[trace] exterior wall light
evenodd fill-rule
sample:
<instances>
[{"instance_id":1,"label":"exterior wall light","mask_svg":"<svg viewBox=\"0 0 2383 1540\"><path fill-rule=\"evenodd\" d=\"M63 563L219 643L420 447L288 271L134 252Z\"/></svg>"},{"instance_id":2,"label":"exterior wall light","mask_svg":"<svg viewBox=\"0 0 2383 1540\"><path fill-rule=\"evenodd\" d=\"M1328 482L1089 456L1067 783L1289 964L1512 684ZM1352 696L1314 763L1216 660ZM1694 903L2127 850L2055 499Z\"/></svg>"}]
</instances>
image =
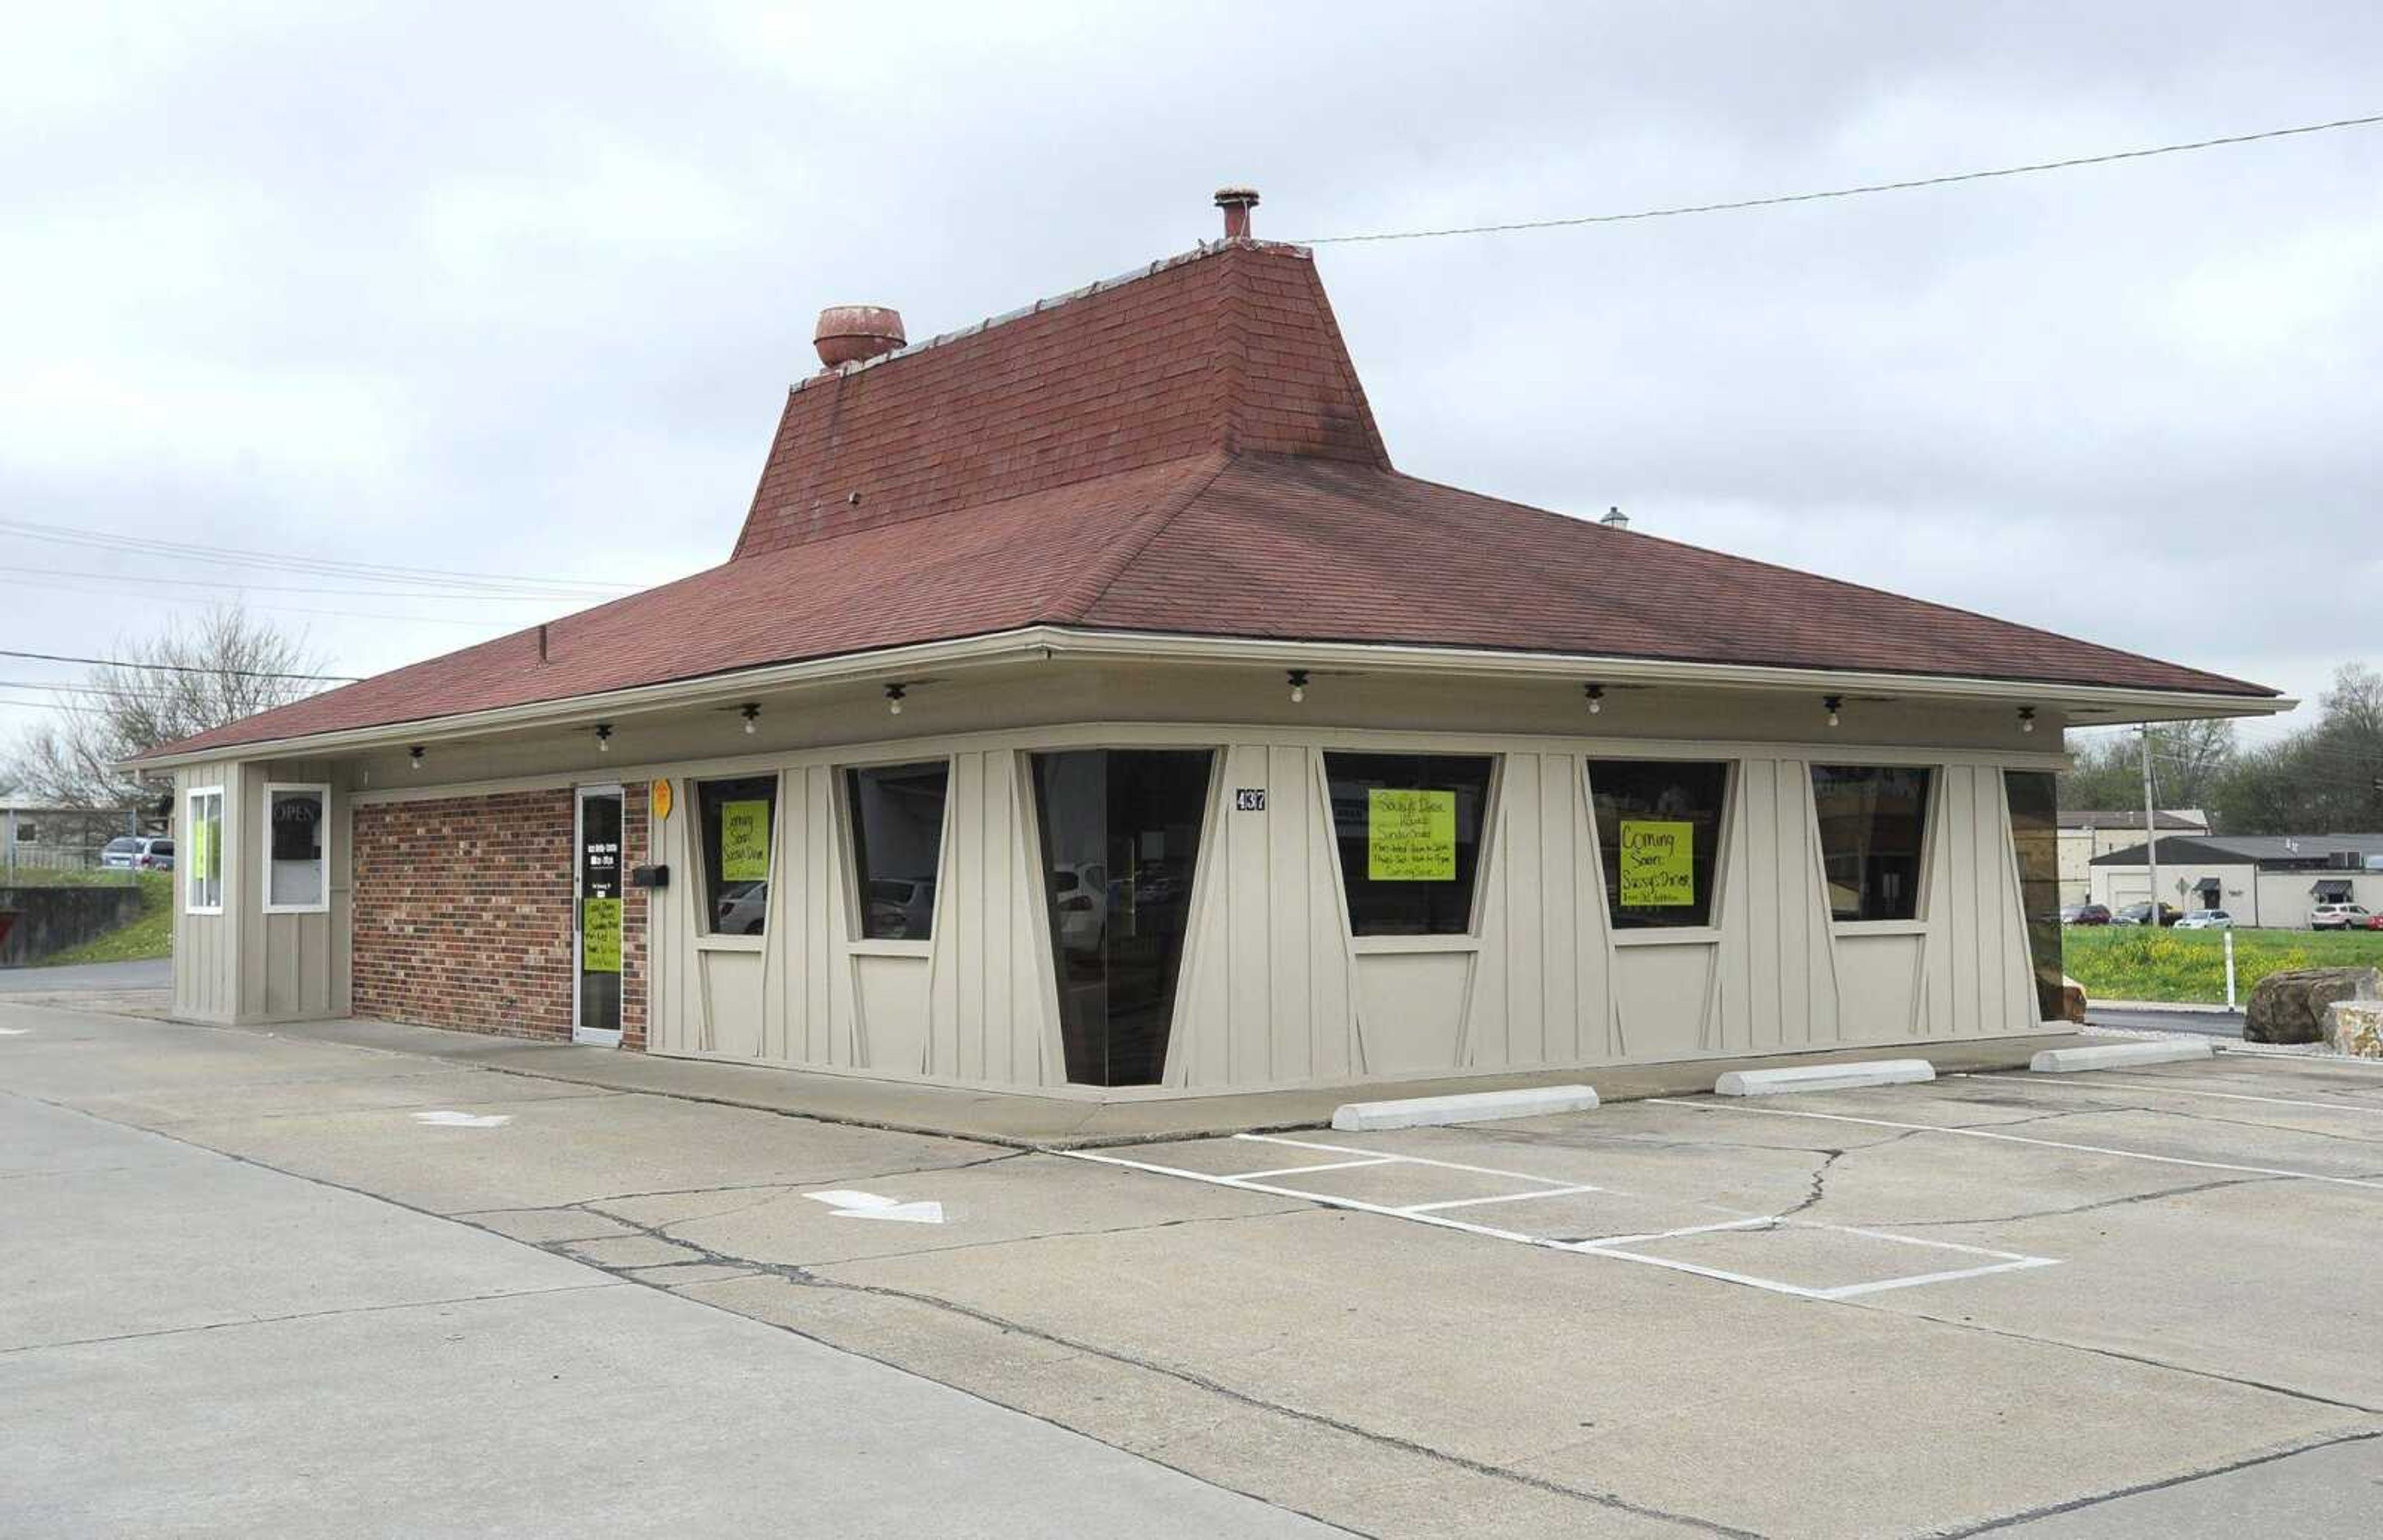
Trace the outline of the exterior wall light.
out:
<instances>
[{"instance_id":1,"label":"exterior wall light","mask_svg":"<svg viewBox=\"0 0 2383 1540\"><path fill-rule=\"evenodd\" d=\"M758 730L758 719L760 713L758 704L747 703L741 708L743 731L746 735L754 735Z\"/></svg>"},{"instance_id":2,"label":"exterior wall light","mask_svg":"<svg viewBox=\"0 0 2383 1540\"><path fill-rule=\"evenodd\" d=\"M1305 692L1310 671L1304 669L1293 669L1287 671L1290 701L1295 704L1303 703L1305 697Z\"/></svg>"},{"instance_id":3,"label":"exterior wall light","mask_svg":"<svg viewBox=\"0 0 2383 1540\"><path fill-rule=\"evenodd\" d=\"M1826 723L1832 729L1837 728L1840 723L1843 696L1838 695L1831 695L1824 697L1823 703L1826 713Z\"/></svg>"},{"instance_id":4,"label":"exterior wall light","mask_svg":"<svg viewBox=\"0 0 2383 1540\"><path fill-rule=\"evenodd\" d=\"M1601 713L1605 691L1602 684L1588 684L1584 685L1584 692L1588 714L1597 715Z\"/></svg>"},{"instance_id":5,"label":"exterior wall light","mask_svg":"<svg viewBox=\"0 0 2383 1540\"><path fill-rule=\"evenodd\" d=\"M611 723L598 723L594 729L599 753L609 753L612 731Z\"/></svg>"},{"instance_id":6,"label":"exterior wall light","mask_svg":"<svg viewBox=\"0 0 2383 1540\"><path fill-rule=\"evenodd\" d=\"M2017 710L2022 733L2032 733L2035 730L2035 721L2036 708L2031 706L2022 706Z\"/></svg>"},{"instance_id":7,"label":"exterior wall light","mask_svg":"<svg viewBox=\"0 0 2383 1540\"><path fill-rule=\"evenodd\" d=\"M885 685L884 695L887 701L889 713L895 716L902 715L904 708L903 704L906 695L906 686L897 683Z\"/></svg>"},{"instance_id":8,"label":"exterior wall light","mask_svg":"<svg viewBox=\"0 0 2383 1540\"><path fill-rule=\"evenodd\" d=\"M425 758L425 747L420 745L414 745L409 748L409 770L419 771L423 765Z\"/></svg>"}]
</instances>

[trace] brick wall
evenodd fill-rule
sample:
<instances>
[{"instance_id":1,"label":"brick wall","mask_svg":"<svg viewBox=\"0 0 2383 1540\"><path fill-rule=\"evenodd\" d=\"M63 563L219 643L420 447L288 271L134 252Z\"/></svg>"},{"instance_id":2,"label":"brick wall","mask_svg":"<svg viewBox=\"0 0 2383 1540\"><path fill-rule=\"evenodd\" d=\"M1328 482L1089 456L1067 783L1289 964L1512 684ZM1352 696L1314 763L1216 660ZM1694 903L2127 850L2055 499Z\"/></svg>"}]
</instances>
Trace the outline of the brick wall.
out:
<instances>
[{"instance_id":1,"label":"brick wall","mask_svg":"<svg viewBox=\"0 0 2383 1540\"><path fill-rule=\"evenodd\" d=\"M353 1015L523 1037L568 1041L573 1015L574 793L561 789L358 806L353 814ZM648 969L647 905L642 892L626 890L623 930L623 1045L644 1047ZM644 862L648 818L643 786L624 797L624 868Z\"/></svg>"}]
</instances>

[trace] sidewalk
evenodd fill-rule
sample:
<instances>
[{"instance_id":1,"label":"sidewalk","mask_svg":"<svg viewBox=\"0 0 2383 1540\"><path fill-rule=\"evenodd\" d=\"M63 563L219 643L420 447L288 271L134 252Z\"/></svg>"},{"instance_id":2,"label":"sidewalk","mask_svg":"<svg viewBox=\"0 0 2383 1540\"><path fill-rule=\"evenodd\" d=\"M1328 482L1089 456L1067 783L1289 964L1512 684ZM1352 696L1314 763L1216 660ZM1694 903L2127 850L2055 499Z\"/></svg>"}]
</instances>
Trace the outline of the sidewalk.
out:
<instances>
[{"instance_id":1,"label":"sidewalk","mask_svg":"<svg viewBox=\"0 0 2383 1540\"><path fill-rule=\"evenodd\" d=\"M1342 1103L1587 1082L1606 1103L1706 1092L1722 1071L1887 1057L1925 1056L1943 1073L2019 1067L2039 1050L2092 1041L2078 1032L1940 1044L1911 1042L1809 1053L1310 1088L1260 1092L1100 1103L1081 1099L919 1085L798 1070L673 1058L354 1018L249 1029L294 1040L340 1043L463 1063L488 1069L616 1090L644 1092L907 1132L950 1136L1021 1148L1068 1149L1322 1127Z\"/></svg>"}]
</instances>

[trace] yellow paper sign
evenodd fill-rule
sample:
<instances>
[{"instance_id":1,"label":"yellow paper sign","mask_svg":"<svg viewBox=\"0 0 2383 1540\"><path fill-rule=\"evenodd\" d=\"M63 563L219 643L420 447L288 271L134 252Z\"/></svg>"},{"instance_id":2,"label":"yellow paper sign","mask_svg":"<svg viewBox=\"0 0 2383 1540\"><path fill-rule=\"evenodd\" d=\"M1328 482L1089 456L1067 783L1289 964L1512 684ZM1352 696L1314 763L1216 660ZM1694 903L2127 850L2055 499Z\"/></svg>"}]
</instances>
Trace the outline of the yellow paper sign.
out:
<instances>
[{"instance_id":1,"label":"yellow paper sign","mask_svg":"<svg viewBox=\"0 0 2383 1540\"><path fill-rule=\"evenodd\" d=\"M622 967L623 899L592 897L583 900L582 940L582 968L584 972L619 974Z\"/></svg>"},{"instance_id":2,"label":"yellow paper sign","mask_svg":"<svg viewBox=\"0 0 2383 1540\"><path fill-rule=\"evenodd\" d=\"M1619 903L1624 908L1684 906L1695 904L1693 861L1694 826L1688 821L1623 820L1620 826Z\"/></svg>"},{"instance_id":3,"label":"yellow paper sign","mask_svg":"<svg viewBox=\"0 0 2383 1540\"><path fill-rule=\"evenodd\" d=\"M1368 792L1368 879L1375 881L1451 881L1456 877L1454 792L1377 788Z\"/></svg>"},{"instance_id":4,"label":"yellow paper sign","mask_svg":"<svg viewBox=\"0 0 2383 1540\"><path fill-rule=\"evenodd\" d=\"M673 805L673 795L672 782L665 779L653 781L649 795L649 805L653 818L658 820L667 820Z\"/></svg>"},{"instance_id":5,"label":"yellow paper sign","mask_svg":"<svg viewBox=\"0 0 2383 1540\"><path fill-rule=\"evenodd\" d=\"M191 869L200 877L212 877L215 873L212 859L212 836L214 832L214 824L207 818L194 816L191 821L190 864Z\"/></svg>"},{"instance_id":6,"label":"yellow paper sign","mask_svg":"<svg viewBox=\"0 0 2383 1540\"><path fill-rule=\"evenodd\" d=\"M764 800L742 800L722 803L721 881L735 882L764 881L769 878L770 805Z\"/></svg>"}]
</instances>

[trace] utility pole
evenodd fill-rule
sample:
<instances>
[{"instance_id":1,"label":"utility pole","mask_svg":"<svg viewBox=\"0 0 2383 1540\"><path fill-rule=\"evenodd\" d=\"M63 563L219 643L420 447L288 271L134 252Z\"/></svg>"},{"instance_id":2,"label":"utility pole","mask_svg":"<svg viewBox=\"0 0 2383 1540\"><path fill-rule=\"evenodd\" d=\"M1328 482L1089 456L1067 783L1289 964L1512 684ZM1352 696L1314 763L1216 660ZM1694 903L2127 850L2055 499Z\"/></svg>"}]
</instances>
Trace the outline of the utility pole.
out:
<instances>
[{"instance_id":1,"label":"utility pole","mask_svg":"<svg viewBox=\"0 0 2383 1540\"><path fill-rule=\"evenodd\" d=\"M2150 723L2141 723L2142 744L2142 770L2146 822L2146 855L2151 909L2147 923L2155 930L2159 928L2162 915L2157 851L2156 813L2150 729Z\"/></svg>"}]
</instances>

